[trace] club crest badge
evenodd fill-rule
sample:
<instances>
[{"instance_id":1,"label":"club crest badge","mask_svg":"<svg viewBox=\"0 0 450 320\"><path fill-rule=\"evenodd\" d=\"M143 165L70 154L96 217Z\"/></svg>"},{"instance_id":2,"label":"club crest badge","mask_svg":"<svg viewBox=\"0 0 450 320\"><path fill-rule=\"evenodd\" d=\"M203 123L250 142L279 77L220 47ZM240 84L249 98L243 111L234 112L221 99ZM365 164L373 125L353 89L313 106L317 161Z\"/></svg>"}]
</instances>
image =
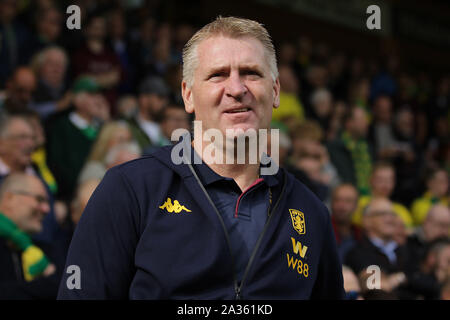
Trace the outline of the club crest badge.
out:
<instances>
[{"instance_id":1,"label":"club crest badge","mask_svg":"<svg viewBox=\"0 0 450 320\"><path fill-rule=\"evenodd\" d=\"M290 214L293 226L294 229L300 234L304 234L306 233L306 229L304 213L298 210L294 209L289 209Z\"/></svg>"}]
</instances>

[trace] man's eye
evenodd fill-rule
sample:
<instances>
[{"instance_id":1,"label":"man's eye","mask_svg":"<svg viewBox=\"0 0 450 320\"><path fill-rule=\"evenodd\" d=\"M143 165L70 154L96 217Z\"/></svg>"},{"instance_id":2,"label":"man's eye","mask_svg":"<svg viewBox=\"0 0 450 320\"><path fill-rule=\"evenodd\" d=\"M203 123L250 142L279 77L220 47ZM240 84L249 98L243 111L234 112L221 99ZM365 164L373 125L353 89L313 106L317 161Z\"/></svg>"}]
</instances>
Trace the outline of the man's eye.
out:
<instances>
[{"instance_id":1,"label":"man's eye","mask_svg":"<svg viewBox=\"0 0 450 320\"><path fill-rule=\"evenodd\" d=\"M218 73L214 73L209 76L209 79L224 77L225 75L225 73L223 72L216 72Z\"/></svg>"},{"instance_id":2,"label":"man's eye","mask_svg":"<svg viewBox=\"0 0 450 320\"><path fill-rule=\"evenodd\" d=\"M243 72L244 76L245 75L257 77L261 77L261 75L258 71L252 70L246 70L244 71Z\"/></svg>"}]
</instances>

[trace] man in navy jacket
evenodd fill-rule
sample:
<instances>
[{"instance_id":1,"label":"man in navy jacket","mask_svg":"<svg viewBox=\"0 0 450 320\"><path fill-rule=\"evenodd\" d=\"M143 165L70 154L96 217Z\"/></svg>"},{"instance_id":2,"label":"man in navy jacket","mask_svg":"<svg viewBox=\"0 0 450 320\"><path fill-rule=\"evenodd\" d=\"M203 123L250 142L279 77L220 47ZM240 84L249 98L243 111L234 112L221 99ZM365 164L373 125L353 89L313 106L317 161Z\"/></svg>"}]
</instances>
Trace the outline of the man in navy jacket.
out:
<instances>
[{"instance_id":1,"label":"man in navy jacket","mask_svg":"<svg viewBox=\"0 0 450 320\"><path fill-rule=\"evenodd\" d=\"M272 172L266 169L275 162L251 161L250 137L244 149L244 161L237 161L239 149L231 148L232 160L227 143L244 132L269 129L273 108L278 107L280 88L274 48L266 29L253 20L219 17L196 33L186 45L183 54L183 72L182 93L187 113L194 113L201 130L215 133L215 139L203 139L194 128L194 141L185 135L177 145L160 148L151 155L110 169L90 200L77 227L69 250L65 274L60 285L59 299L341 299L344 295L341 266L327 209L316 196L290 174L281 169ZM217 160L219 155L227 156L226 164ZM226 135L226 144L216 137Z\"/></svg>"}]
</instances>

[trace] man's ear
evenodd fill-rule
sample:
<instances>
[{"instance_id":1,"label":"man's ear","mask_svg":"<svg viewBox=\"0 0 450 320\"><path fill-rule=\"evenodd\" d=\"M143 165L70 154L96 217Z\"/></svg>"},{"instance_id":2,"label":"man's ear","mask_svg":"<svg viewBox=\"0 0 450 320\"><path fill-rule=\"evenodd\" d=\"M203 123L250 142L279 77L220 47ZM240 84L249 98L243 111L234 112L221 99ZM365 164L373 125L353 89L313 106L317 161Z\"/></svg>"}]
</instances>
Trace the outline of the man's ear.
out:
<instances>
[{"instance_id":1,"label":"man's ear","mask_svg":"<svg viewBox=\"0 0 450 320\"><path fill-rule=\"evenodd\" d=\"M274 93L273 102L273 106L274 108L278 108L280 104L280 83L279 78L277 78L274 83L273 86Z\"/></svg>"},{"instance_id":2,"label":"man's ear","mask_svg":"<svg viewBox=\"0 0 450 320\"><path fill-rule=\"evenodd\" d=\"M193 113L194 111L194 107L191 88L188 87L186 81L183 80L181 84L182 94L183 99L185 107L186 112L189 113Z\"/></svg>"}]
</instances>

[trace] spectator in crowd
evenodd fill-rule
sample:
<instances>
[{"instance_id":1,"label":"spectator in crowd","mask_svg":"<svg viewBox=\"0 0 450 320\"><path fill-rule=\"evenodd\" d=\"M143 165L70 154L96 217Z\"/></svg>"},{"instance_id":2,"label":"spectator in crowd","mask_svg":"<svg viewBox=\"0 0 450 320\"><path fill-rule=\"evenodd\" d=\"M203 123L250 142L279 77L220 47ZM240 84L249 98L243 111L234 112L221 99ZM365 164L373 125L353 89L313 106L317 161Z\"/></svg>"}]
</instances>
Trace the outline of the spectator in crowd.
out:
<instances>
[{"instance_id":1,"label":"spectator in crowd","mask_svg":"<svg viewBox=\"0 0 450 320\"><path fill-rule=\"evenodd\" d=\"M37 111L43 119L57 112L65 111L71 104L72 94L71 90L67 90L66 79L66 73L68 66L68 61L65 51L59 47L53 46L44 49L35 56L33 63L34 70L37 75L37 87L33 95L33 103L31 108Z\"/></svg>"},{"instance_id":2,"label":"spectator in crowd","mask_svg":"<svg viewBox=\"0 0 450 320\"><path fill-rule=\"evenodd\" d=\"M38 113L32 110L29 110L21 114L28 122L31 126L33 130L34 134L34 145L33 152L31 155L31 159L33 168L35 169L45 182L48 187L53 194L57 194L57 184L53 174L47 165L46 138L43 125L42 125L40 117Z\"/></svg>"},{"instance_id":3,"label":"spectator in crowd","mask_svg":"<svg viewBox=\"0 0 450 320\"><path fill-rule=\"evenodd\" d=\"M352 269L347 266L343 265L342 267L344 283L344 289L346 293L346 300L363 300L362 296L361 295L361 287L359 283L359 279L358 278L352 270Z\"/></svg>"},{"instance_id":4,"label":"spectator in crowd","mask_svg":"<svg viewBox=\"0 0 450 320\"><path fill-rule=\"evenodd\" d=\"M28 50L26 50L30 36L28 31L24 24L16 20L18 6L18 2L15 0L0 0L0 33L2 36L0 39L0 89L5 87L7 79L15 72L17 67L25 62L28 57Z\"/></svg>"},{"instance_id":5,"label":"spectator in crowd","mask_svg":"<svg viewBox=\"0 0 450 320\"><path fill-rule=\"evenodd\" d=\"M124 143L131 142L132 138L130 129L128 125L125 121L109 121L103 125L92 147L77 181L81 182L90 178L93 173L96 178L103 177L105 170L106 172L105 162L107 153L115 146ZM99 172L99 174L95 174L95 172Z\"/></svg>"},{"instance_id":6,"label":"spectator in crowd","mask_svg":"<svg viewBox=\"0 0 450 320\"><path fill-rule=\"evenodd\" d=\"M117 103L117 118L121 119L121 118L126 120L130 119L136 115L137 113L138 107L138 103L137 98L133 95L125 95L120 97Z\"/></svg>"},{"instance_id":7,"label":"spectator in crowd","mask_svg":"<svg viewBox=\"0 0 450 320\"><path fill-rule=\"evenodd\" d=\"M172 51L172 27L168 22L163 22L158 25L155 33L155 37L151 53L148 60L148 63L145 69L146 74L162 77L166 74L170 65L174 63L180 63L180 60L177 60L177 54ZM178 59L180 58L178 54Z\"/></svg>"},{"instance_id":8,"label":"spectator in crowd","mask_svg":"<svg viewBox=\"0 0 450 320\"><path fill-rule=\"evenodd\" d=\"M37 177L22 173L11 173L3 182L0 187L0 299L55 299L63 266L56 266L52 262L52 254L51 247L33 242L30 236L43 231L42 221L50 209L45 187Z\"/></svg>"},{"instance_id":9,"label":"spectator in crowd","mask_svg":"<svg viewBox=\"0 0 450 320\"><path fill-rule=\"evenodd\" d=\"M415 116L411 109L404 107L397 111L395 115L394 126L394 132L398 151L392 162L396 171L396 179L403 182L401 184L397 184L393 193L393 198L398 201L404 203L409 206L414 199L420 192L418 187L420 184L420 175L416 173L421 171L423 164L423 160L422 151L416 141L415 134Z\"/></svg>"},{"instance_id":10,"label":"spectator in crowd","mask_svg":"<svg viewBox=\"0 0 450 320\"><path fill-rule=\"evenodd\" d=\"M419 198L418 198L412 203L411 210L412 217L415 225L417 226L421 226L430 209L434 204L441 204L445 206L449 206L449 197L448 193L449 189L449 175L444 169L440 168L433 168L435 169L430 169L426 175L426 185L427 189L425 193Z\"/></svg>"},{"instance_id":11,"label":"spectator in crowd","mask_svg":"<svg viewBox=\"0 0 450 320\"><path fill-rule=\"evenodd\" d=\"M141 155L141 150L136 142L130 142L126 143L122 143L114 147L107 153L105 162L107 170L113 167L132 160L139 158Z\"/></svg>"},{"instance_id":12,"label":"spectator in crowd","mask_svg":"<svg viewBox=\"0 0 450 320\"><path fill-rule=\"evenodd\" d=\"M299 82L294 72L290 66L286 65L280 65L279 70L279 75L281 88L280 95L280 107L274 110L272 117L272 119L276 121L291 122L302 122L304 119L304 111L303 106L299 98Z\"/></svg>"},{"instance_id":13,"label":"spectator in crowd","mask_svg":"<svg viewBox=\"0 0 450 320\"><path fill-rule=\"evenodd\" d=\"M24 114L16 114L2 117L0 123L0 183L8 175L14 173L22 173L35 176L42 180L47 190L47 197L50 201L50 212L45 218L43 222L44 227L42 232L34 236L34 238L44 242L50 242L54 240L57 235L59 228L56 220L57 216L54 205L54 196L51 190L51 184L47 184L47 180L51 181L41 169L38 164L33 162L33 154L37 149L38 143L42 143L42 139L38 141L40 132L34 129L33 122L29 120L31 117L29 113Z\"/></svg>"},{"instance_id":14,"label":"spectator in crowd","mask_svg":"<svg viewBox=\"0 0 450 320\"><path fill-rule=\"evenodd\" d=\"M320 64L316 63L308 66L305 76L304 81L299 85L302 89L302 98L305 104L305 116L308 118L314 118L314 113L313 109L311 105L312 100L311 100L313 92L319 89L327 87L328 77L328 72L326 68Z\"/></svg>"},{"instance_id":15,"label":"spectator in crowd","mask_svg":"<svg viewBox=\"0 0 450 320\"><path fill-rule=\"evenodd\" d=\"M23 173L36 174L31 165L32 161L31 156L35 148L35 142L34 140L35 134L32 127L25 117L15 114L17 115L3 116L1 117L0 128L0 174L1 180L9 174L18 172Z\"/></svg>"},{"instance_id":16,"label":"spectator in crowd","mask_svg":"<svg viewBox=\"0 0 450 320\"><path fill-rule=\"evenodd\" d=\"M72 89L74 96L73 100L74 110L68 114L61 116L53 125L50 131L48 151L48 161L58 183L58 194L61 199L68 199L71 197L75 187L78 175L90 151L92 145L96 138L101 123L109 119L109 107L101 94L99 94L99 86L92 78L84 77L76 81Z\"/></svg>"},{"instance_id":17,"label":"spectator in crowd","mask_svg":"<svg viewBox=\"0 0 450 320\"><path fill-rule=\"evenodd\" d=\"M32 37L28 48L30 56L45 48L49 46L53 46L58 44L58 40L60 36L63 23L63 18L60 11L54 6L51 6L36 10L35 13L34 19L35 23L35 32Z\"/></svg>"},{"instance_id":18,"label":"spectator in crowd","mask_svg":"<svg viewBox=\"0 0 450 320\"><path fill-rule=\"evenodd\" d=\"M357 205L358 199L358 192L354 186L350 184L341 184L334 189L331 200L331 219L341 260L343 261L349 250L353 248L357 242L361 239L361 232L360 228L353 225L351 219Z\"/></svg>"},{"instance_id":19,"label":"spectator in crowd","mask_svg":"<svg viewBox=\"0 0 450 320\"><path fill-rule=\"evenodd\" d=\"M331 162L328 152L325 146L321 143L324 138L324 132L318 124L318 123L312 120L308 120L295 126L292 130L292 135L293 145L291 158L295 161L304 157L308 157L316 159L320 164L320 176L319 181L331 188L333 188L340 184L340 180L336 169Z\"/></svg>"},{"instance_id":20,"label":"spectator in crowd","mask_svg":"<svg viewBox=\"0 0 450 320\"><path fill-rule=\"evenodd\" d=\"M366 273L366 268L372 265L376 265L380 268L383 279L382 289L389 291L397 289L399 285L405 281L405 276L403 272L405 260L405 248L399 245L394 241L395 227L395 220L396 216L392 208L392 203L387 199L377 198L372 200L364 210L363 223L364 237L358 244L349 251L344 261L365 283L370 273Z\"/></svg>"},{"instance_id":21,"label":"spectator in crowd","mask_svg":"<svg viewBox=\"0 0 450 320\"><path fill-rule=\"evenodd\" d=\"M171 144L171 138L173 131L179 128L189 130L190 126L189 117L182 105L168 104L163 110L161 121L161 130L163 137L167 139L167 144Z\"/></svg>"},{"instance_id":22,"label":"spectator in crowd","mask_svg":"<svg viewBox=\"0 0 450 320\"><path fill-rule=\"evenodd\" d=\"M444 285L450 274L450 241L447 237L442 239L437 239L428 244L418 270L411 273L408 277L408 284L407 288L409 294L408 298L424 299L429 300L435 300L440 298L441 287Z\"/></svg>"},{"instance_id":23,"label":"spectator in crowd","mask_svg":"<svg viewBox=\"0 0 450 320\"><path fill-rule=\"evenodd\" d=\"M79 184L76 191L75 195L71 203L71 210L70 219L75 227L78 223L86 206L88 201L98 185L102 179L89 179Z\"/></svg>"},{"instance_id":24,"label":"spectator in crowd","mask_svg":"<svg viewBox=\"0 0 450 320\"><path fill-rule=\"evenodd\" d=\"M94 79L99 85L108 101L111 108L111 113L115 116L115 104L117 97L118 86L121 80L122 74L122 70L119 58L111 48L106 45L106 23L105 19L102 15L92 14L89 18L84 27L85 33L85 45L76 51L73 56L72 61L73 71L75 76L88 76Z\"/></svg>"},{"instance_id":25,"label":"spectator in crowd","mask_svg":"<svg viewBox=\"0 0 450 320\"><path fill-rule=\"evenodd\" d=\"M379 162L374 165L370 179L370 195L361 195L358 202L358 206L352 219L353 223L357 225L361 225L361 221L364 209L371 200L377 198L386 199L390 199L396 183L395 170L393 166L386 162ZM403 205L401 203L393 202L392 207L393 212L399 217L400 217L407 228L411 229L413 225L411 215L408 209Z\"/></svg>"},{"instance_id":26,"label":"spectator in crowd","mask_svg":"<svg viewBox=\"0 0 450 320\"><path fill-rule=\"evenodd\" d=\"M127 28L126 19L123 12L119 9L117 10L113 10L107 14L108 36L108 41L109 45L114 51L120 62L123 73L123 77L119 85L119 93L128 93L132 90L134 83L135 70L132 61L135 53L135 49L129 40L127 34Z\"/></svg>"},{"instance_id":27,"label":"spectator in crowd","mask_svg":"<svg viewBox=\"0 0 450 320\"><path fill-rule=\"evenodd\" d=\"M333 98L329 90L321 88L314 91L311 96L311 113L310 118L318 122L325 133L330 132L330 128L331 120L333 113Z\"/></svg>"},{"instance_id":28,"label":"spectator in crowd","mask_svg":"<svg viewBox=\"0 0 450 320\"><path fill-rule=\"evenodd\" d=\"M438 239L449 237L450 227L450 210L447 206L440 204L436 204L430 208L422 225L417 228L414 233L409 236L407 243L408 258L407 269L410 273L417 271L419 268L420 261L424 259L426 249L429 244Z\"/></svg>"},{"instance_id":29,"label":"spectator in crowd","mask_svg":"<svg viewBox=\"0 0 450 320\"><path fill-rule=\"evenodd\" d=\"M329 156L327 150L321 143L323 136L323 129L314 121L308 120L300 124L295 125L291 130L292 152L288 160L287 167L295 176L309 187L318 197L324 201L328 200L329 194L329 188L335 187L339 182L336 170L329 160Z\"/></svg>"},{"instance_id":30,"label":"spectator in crowd","mask_svg":"<svg viewBox=\"0 0 450 320\"><path fill-rule=\"evenodd\" d=\"M373 104L373 118L369 130L369 139L373 146L377 159L391 161L399 151L396 142L393 130L393 117L392 102L390 96L380 95L375 100Z\"/></svg>"},{"instance_id":31,"label":"spectator in crowd","mask_svg":"<svg viewBox=\"0 0 450 320\"><path fill-rule=\"evenodd\" d=\"M112 147L121 143L124 143L132 141L132 135L129 126L127 122L123 120L109 120L102 126L97 138L96 139L94 144L91 149L87 162L96 161L102 162L105 158L106 154Z\"/></svg>"},{"instance_id":32,"label":"spectator in crowd","mask_svg":"<svg viewBox=\"0 0 450 320\"><path fill-rule=\"evenodd\" d=\"M176 129L183 129L190 130L189 114L185 110L183 106L172 104L168 104L162 111L160 129L161 127L161 134L160 145L169 145L175 142L171 140L172 134ZM144 150L144 154L149 154L156 148L153 146L151 146Z\"/></svg>"},{"instance_id":33,"label":"spectator in crowd","mask_svg":"<svg viewBox=\"0 0 450 320\"><path fill-rule=\"evenodd\" d=\"M165 80L170 89L170 94L169 101L170 101L175 104L180 105L184 105L184 104L181 93L179 89L179 84L181 83L182 79L182 65L180 64L173 64L168 67L168 69L165 78Z\"/></svg>"},{"instance_id":34,"label":"spectator in crowd","mask_svg":"<svg viewBox=\"0 0 450 320\"><path fill-rule=\"evenodd\" d=\"M138 98L139 108L137 115L133 118L129 120L130 127L134 138L138 143L142 150L152 146L160 146L164 144L164 140L161 132L160 123L159 125L162 110L168 103L169 90L163 79L156 77L151 77L143 81L139 88L139 94Z\"/></svg>"},{"instance_id":35,"label":"spectator in crowd","mask_svg":"<svg viewBox=\"0 0 450 320\"><path fill-rule=\"evenodd\" d=\"M349 85L349 102L350 104L361 108L367 112L369 112L369 106L370 84L370 80L366 77L358 77L352 81ZM353 60L353 66L356 70L360 67L358 60ZM357 72L359 71L354 71Z\"/></svg>"},{"instance_id":36,"label":"spectator in crowd","mask_svg":"<svg viewBox=\"0 0 450 320\"><path fill-rule=\"evenodd\" d=\"M149 63L150 63L151 53L152 52L155 40L156 20L152 17L146 16L140 24L133 40L133 44L136 48L137 79L142 79L146 69Z\"/></svg>"},{"instance_id":37,"label":"spectator in crowd","mask_svg":"<svg viewBox=\"0 0 450 320\"><path fill-rule=\"evenodd\" d=\"M448 156L446 161L446 154L449 149L450 151L450 125L448 119L450 117L444 117L435 119L432 125L430 132L430 137L426 145L426 149L425 160L427 166L436 168L439 167L443 167L450 175L450 162Z\"/></svg>"},{"instance_id":38,"label":"spectator in crowd","mask_svg":"<svg viewBox=\"0 0 450 320\"><path fill-rule=\"evenodd\" d=\"M69 208L68 213L65 218L63 226L65 233L64 232L65 238L59 240L62 242L64 258L66 257L70 244L73 233L80 219L89 199L101 180L96 178L94 178L85 181L77 185L75 193L69 204Z\"/></svg>"},{"instance_id":39,"label":"spectator in crowd","mask_svg":"<svg viewBox=\"0 0 450 320\"><path fill-rule=\"evenodd\" d=\"M328 198L329 196L330 190L327 184L325 184L324 177L322 173L322 166L320 161L317 157L306 155L308 156L303 156L298 159L295 164L297 168L306 174L308 178L314 185L315 190L317 197L324 202L328 202Z\"/></svg>"},{"instance_id":40,"label":"spectator in crowd","mask_svg":"<svg viewBox=\"0 0 450 320\"><path fill-rule=\"evenodd\" d=\"M344 126L342 134L336 139L327 144L330 159L337 171L342 182L347 182L356 185L360 194L365 196L369 191L369 177L372 169L373 155L371 148L366 139L368 127L367 113L359 107L352 107L345 115L343 120Z\"/></svg>"},{"instance_id":41,"label":"spectator in crowd","mask_svg":"<svg viewBox=\"0 0 450 320\"><path fill-rule=\"evenodd\" d=\"M329 71L329 81L328 87L333 97L337 100L343 100L347 98L346 92L348 91L346 77L345 73L347 65L347 55L343 52L337 52L331 56L327 63L327 67Z\"/></svg>"},{"instance_id":42,"label":"spectator in crowd","mask_svg":"<svg viewBox=\"0 0 450 320\"><path fill-rule=\"evenodd\" d=\"M410 235L411 231L406 227L405 223L401 217L397 215L396 216L394 223L395 230L393 240L400 246L404 246L407 242L408 236Z\"/></svg>"},{"instance_id":43,"label":"spectator in crowd","mask_svg":"<svg viewBox=\"0 0 450 320\"><path fill-rule=\"evenodd\" d=\"M303 35L302 35L298 37L297 42L298 51L297 56L297 60L301 68L306 68L311 62L312 50L312 46L311 39Z\"/></svg>"},{"instance_id":44,"label":"spectator in crowd","mask_svg":"<svg viewBox=\"0 0 450 320\"><path fill-rule=\"evenodd\" d=\"M30 68L26 67L18 67L14 72L8 81L6 85L6 91L3 101L0 101L0 113L9 113L20 112L25 110L29 108L32 102L32 95L36 88L36 78L34 74Z\"/></svg>"}]
</instances>

